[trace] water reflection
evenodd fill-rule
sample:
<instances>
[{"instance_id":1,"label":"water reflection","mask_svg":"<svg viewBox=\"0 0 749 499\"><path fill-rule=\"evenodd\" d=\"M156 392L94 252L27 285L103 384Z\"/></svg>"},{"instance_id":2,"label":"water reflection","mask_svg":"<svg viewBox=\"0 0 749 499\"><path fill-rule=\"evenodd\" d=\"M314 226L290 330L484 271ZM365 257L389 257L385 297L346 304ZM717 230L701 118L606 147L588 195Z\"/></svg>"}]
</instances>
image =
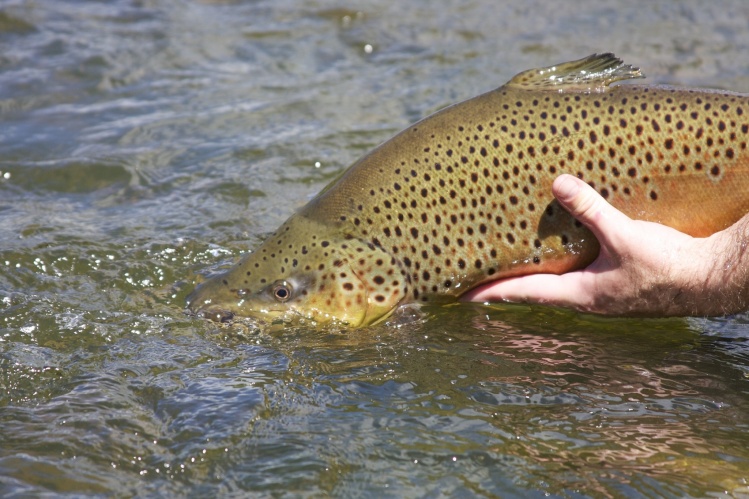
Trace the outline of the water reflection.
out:
<instances>
[{"instance_id":1,"label":"water reflection","mask_svg":"<svg viewBox=\"0 0 749 499\"><path fill-rule=\"evenodd\" d=\"M494 493L511 484L559 493L580 489L607 496L651 490L657 495L699 494L706 482L737 492L744 486L744 469L749 457L742 442L730 440L731 428L748 408L737 387L726 385L725 358L705 363L705 349L711 349L686 321L605 321L546 309L503 307L492 309L463 305L447 310L427 310L427 320L405 329L374 327L358 332L293 330L249 338L281 351L290 362L270 396L272 410L256 419L252 432L243 436L238 451L242 460L258 454L239 450L246 447L277 453L281 463L290 452L299 453L311 469L336 470L337 478L325 490L350 490L356 480L360 490L374 490L373 476L361 472L377 462L395 474L388 483L392 490L409 491L414 470L447 487ZM448 479L459 465L464 482L460 487ZM274 448L271 443L281 433L290 447ZM227 337L228 345L239 345L249 337ZM304 484L310 477L283 468ZM538 481L507 478L535 476ZM336 438L327 430L337 428Z\"/></svg>"}]
</instances>

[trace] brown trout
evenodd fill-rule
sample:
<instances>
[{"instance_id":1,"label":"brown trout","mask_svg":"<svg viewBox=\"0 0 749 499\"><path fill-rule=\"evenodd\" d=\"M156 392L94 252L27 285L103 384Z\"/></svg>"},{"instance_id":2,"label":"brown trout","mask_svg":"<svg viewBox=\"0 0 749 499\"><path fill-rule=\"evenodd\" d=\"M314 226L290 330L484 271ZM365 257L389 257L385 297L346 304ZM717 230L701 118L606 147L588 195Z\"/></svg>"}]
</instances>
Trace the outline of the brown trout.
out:
<instances>
[{"instance_id":1,"label":"brown trout","mask_svg":"<svg viewBox=\"0 0 749 499\"><path fill-rule=\"evenodd\" d=\"M203 283L188 297L188 307L199 315L227 322L234 316L273 319L290 314L304 316L321 323L339 321L355 328L380 322L402 304L452 302L464 292L488 281L532 273L561 273L585 267L600 251L596 239L553 200L550 183L561 173L571 173L588 182L611 203L633 218L662 223L699 238L724 229L749 212L749 96L724 91L636 85L609 85L618 81L643 77L640 71L608 53L562 64L522 72L497 89L447 108L411 126L360 159L232 269Z\"/></svg>"}]
</instances>

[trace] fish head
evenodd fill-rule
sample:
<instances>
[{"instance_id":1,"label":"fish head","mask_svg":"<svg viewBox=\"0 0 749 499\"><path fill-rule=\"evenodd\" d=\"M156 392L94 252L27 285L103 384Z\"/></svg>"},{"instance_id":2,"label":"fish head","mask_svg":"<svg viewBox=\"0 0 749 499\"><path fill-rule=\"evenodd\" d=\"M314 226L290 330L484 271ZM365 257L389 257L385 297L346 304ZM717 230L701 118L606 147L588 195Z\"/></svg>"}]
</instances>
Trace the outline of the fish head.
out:
<instances>
[{"instance_id":1,"label":"fish head","mask_svg":"<svg viewBox=\"0 0 749 499\"><path fill-rule=\"evenodd\" d=\"M232 268L203 282L188 297L188 307L194 314L225 323L236 317L256 319L262 322L306 317L321 324L335 322L354 327L366 326L384 319L394 311L408 292L407 274L393 257L372 243L355 237L337 228L295 215L259 247L245 256Z\"/></svg>"}]
</instances>

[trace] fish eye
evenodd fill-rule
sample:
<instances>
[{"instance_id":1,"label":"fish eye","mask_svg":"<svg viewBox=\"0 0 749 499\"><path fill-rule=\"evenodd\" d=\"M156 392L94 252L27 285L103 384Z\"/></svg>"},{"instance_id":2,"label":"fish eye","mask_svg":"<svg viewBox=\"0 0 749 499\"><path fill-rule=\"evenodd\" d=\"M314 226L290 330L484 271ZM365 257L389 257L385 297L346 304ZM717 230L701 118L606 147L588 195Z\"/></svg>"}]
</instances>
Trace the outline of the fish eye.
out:
<instances>
[{"instance_id":1,"label":"fish eye","mask_svg":"<svg viewBox=\"0 0 749 499\"><path fill-rule=\"evenodd\" d=\"M291 295L291 286L285 282L277 284L273 287L272 292L275 299L280 302L285 302L290 299Z\"/></svg>"}]
</instances>

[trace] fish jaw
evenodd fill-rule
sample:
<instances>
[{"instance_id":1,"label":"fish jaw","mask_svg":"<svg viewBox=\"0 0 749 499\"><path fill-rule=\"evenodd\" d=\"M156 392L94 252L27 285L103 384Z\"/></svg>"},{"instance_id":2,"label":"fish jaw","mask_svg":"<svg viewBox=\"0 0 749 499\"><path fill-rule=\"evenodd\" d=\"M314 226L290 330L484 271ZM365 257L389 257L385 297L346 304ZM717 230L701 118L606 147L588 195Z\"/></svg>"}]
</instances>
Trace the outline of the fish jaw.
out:
<instances>
[{"instance_id":1,"label":"fish jaw","mask_svg":"<svg viewBox=\"0 0 749 499\"><path fill-rule=\"evenodd\" d=\"M317 285L318 277L312 274L288 276L276 280L256 292L236 287L237 275L244 275L242 264L252 263L249 258L223 274L212 277L198 286L187 298L187 307L193 315L219 322L230 322L236 319L249 319L264 323L271 323L277 321L292 322L303 318L312 320L319 324L337 323L354 327L366 325L365 321L367 310L364 306L356 307L351 305L351 298L338 292L329 284L319 293L312 291L321 287ZM280 292L289 293L290 299L278 298ZM359 301L366 304L365 295Z\"/></svg>"},{"instance_id":2,"label":"fish jaw","mask_svg":"<svg viewBox=\"0 0 749 499\"><path fill-rule=\"evenodd\" d=\"M295 215L258 248L225 273L213 277L202 283L188 296L187 307L193 314L220 322L228 322L236 318L249 318L266 322L280 319L287 320L304 317L320 324L335 322L354 327L363 327L382 320L395 310L408 293L408 277L396 259L371 242L359 239L345 232L344 227L321 223L309 218Z\"/></svg>"},{"instance_id":3,"label":"fish jaw","mask_svg":"<svg viewBox=\"0 0 749 499\"><path fill-rule=\"evenodd\" d=\"M187 305L190 312L197 316L219 322L230 322L236 319L252 319L266 324L279 320L290 322L303 318L312 320L319 324L336 323L357 327L365 325L366 307L345 307L341 295L332 292L324 296L319 296L312 293L301 294L301 291L314 287L315 280L313 276L292 276L277 280L254 294L242 289L235 288L232 284L235 280L235 274L241 273L240 265L224 273L211 278L198 286L187 298ZM280 289L288 290L292 297L285 301L276 298ZM308 301L304 296L312 296ZM340 298L337 302L333 301L336 297Z\"/></svg>"},{"instance_id":4,"label":"fish jaw","mask_svg":"<svg viewBox=\"0 0 749 499\"><path fill-rule=\"evenodd\" d=\"M229 322L234 318L236 310L239 300L228 294L220 282L223 275L219 275L205 281L189 294L187 298L187 307L190 312L196 316L209 319L218 322Z\"/></svg>"}]
</instances>

